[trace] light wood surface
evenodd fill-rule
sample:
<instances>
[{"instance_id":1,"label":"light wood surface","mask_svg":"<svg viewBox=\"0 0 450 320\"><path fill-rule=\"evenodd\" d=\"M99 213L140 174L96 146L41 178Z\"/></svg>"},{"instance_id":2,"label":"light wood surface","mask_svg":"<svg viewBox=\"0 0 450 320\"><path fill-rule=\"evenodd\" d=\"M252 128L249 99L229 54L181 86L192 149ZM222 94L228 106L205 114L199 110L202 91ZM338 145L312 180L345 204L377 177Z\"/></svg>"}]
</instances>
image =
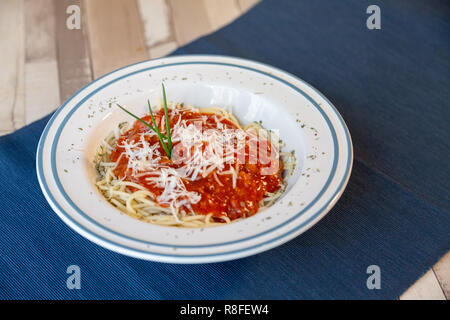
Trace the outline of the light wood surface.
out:
<instances>
[{"instance_id":1,"label":"light wood surface","mask_svg":"<svg viewBox=\"0 0 450 320\"><path fill-rule=\"evenodd\" d=\"M173 26L171 22L171 10L165 0L154 0L150 1L146 0L138 0L138 4L142 22L144 26L144 30L146 43L149 48L156 46L159 44L170 42L174 42Z\"/></svg>"},{"instance_id":2,"label":"light wood surface","mask_svg":"<svg viewBox=\"0 0 450 320\"><path fill-rule=\"evenodd\" d=\"M68 99L74 93L92 80L91 67L86 33L86 19L81 0L54 0L56 27L55 25L57 56L59 83L60 98L63 102ZM69 30L66 26L66 20L68 16L65 11L69 5L78 5L82 10L82 15L81 17L82 25L81 29L75 29Z\"/></svg>"},{"instance_id":3,"label":"light wood surface","mask_svg":"<svg viewBox=\"0 0 450 320\"><path fill-rule=\"evenodd\" d=\"M185 44L197 38L201 35L208 32L212 29L207 17L207 12L203 2L196 0L169 0L169 4L172 11L172 18L176 40L179 45Z\"/></svg>"},{"instance_id":4,"label":"light wood surface","mask_svg":"<svg viewBox=\"0 0 450 320\"><path fill-rule=\"evenodd\" d=\"M439 283L433 270L432 269L427 272L417 281L415 285L408 289L400 298L400 300L444 300L446 299L443 291Z\"/></svg>"},{"instance_id":5,"label":"light wood surface","mask_svg":"<svg viewBox=\"0 0 450 320\"><path fill-rule=\"evenodd\" d=\"M243 13L249 10L260 1L258 0L238 0L237 2L242 12Z\"/></svg>"},{"instance_id":6,"label":"light wood surface","mask_svg":"<svg viewBox=\"0 0 450 320\"><path fill-rule=\"evenodd\" d=\"M145 42L145 36L136 0L96 0L94 1L85 1L88 24L87 28L89 41L92 66L94 78L97 78L120 67L140 61L145 60L149 58Z\"/></svg>"},{"instance_id":7,"label":"light wood surface","mask_svg":"<svg viewBox=\"0 0 450 320\"><path fill-rule=\"evenodd\" d=\"M447 300L449 300L450 298L450 252L449 252L434 265L433 270L436 276L441 288L442 289Z\"/></svg>"},{"instance_id":8,"label":"light wood surface","mask_svg":"<svg viewBox=\"0 0 450 320\"><path fill-rule=\"evenodd\" d=\"M241 14L241 11L239 5L236 1L224 0L217 0L213 1L207 0L203 0L203 4L205 8L207 19L209 23L211 30L216 30L224 26L237 17Z\"/></svg>"},{"instance_id":9,"label":"light wood surface","mask_svg":"<svg viewBox=\"0 0 450 320\"><path fill-rule=\"evenodd\" d=\"M2 113L0 113L0 134L11 132L25 124L40 118L53 110L75 92L93 79L122 66L142 60L164 56L182 45L212 32L229 23L258 3L258 0L0 0L0 46L2 70L0 74L0 97ZM450 252L400 297L400 299L450 299ZM66 28L67 6L76 4L81 8L81 30L70 30Z\"/></svg>"},{"instance_id":10,"label":"light wood surface","mask_svg":"<svg viewBox=\"0 0 450 320\"><path fill-rule=\"evenodd\" d=\"M24 116L25 112L24 105L24 82L25 36L24 15L24 5L23 1L9 0L0 1L0 42L1 62L2 66L0 74L0 99L2 113L0 111L0 134L5 134L11 132L24 124Z\"/></svg>"},{"instance_id":11,"label":"light wood surface","mask_svg":"<svg viewBox=\"0 0 450 320\"><path fill-rule=\"evenodd\" d=\"M25 108L24 121L27 124L48 114L60 105L58 73L58 68L56 56L55 11L53 0L25 0L25 28L26 32L25 41L26 45L25 66Z\"/></svg>"}]
</instances>

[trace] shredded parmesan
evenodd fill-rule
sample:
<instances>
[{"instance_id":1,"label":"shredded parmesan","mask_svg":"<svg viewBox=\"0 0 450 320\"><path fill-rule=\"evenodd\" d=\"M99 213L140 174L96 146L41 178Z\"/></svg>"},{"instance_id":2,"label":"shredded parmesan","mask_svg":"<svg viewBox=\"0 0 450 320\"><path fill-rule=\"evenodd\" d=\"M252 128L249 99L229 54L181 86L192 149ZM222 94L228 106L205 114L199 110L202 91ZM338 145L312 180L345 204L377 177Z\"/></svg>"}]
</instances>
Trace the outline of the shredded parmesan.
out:
<instances>
[{"instance_id":1,"label":"shredded parmesan","mask_svg":"<svg viewBox=\"0 0 450 320\"><path fill-rule=\"evenodd\" d=\"M244 129L226 129L222 121L224 117L216 115L209 119L214 119L217 129L204 129L208 117L203 115L193 119L182 119L179 109L173 108L171 114L171 120L177 119L171 129L172 142L174 146L173 153L178 151L182 153L178 155L182 164L179 168L175 169L161 164L162 156L159 151L159 144L151 144L147 141L157 134L151 130L141 133L137 141L123 141L120 146L125 150L121 155L125 155L128 159L128 170L131 170L135 177L146 176L145 180L164 190L156 199L160 204L168 204L176 220L182 207L191 209L191 205L200 201L201 195L196 192L188 192L183 180L194 181L207 177L213 173L215 179L219 185L224 186L217 175L231 175L233 189L236 188L239 175L239 165L232 166L237 156L242 157L245 150L245 140L247 135ZM157 125L162 133L165 133L163 120L159 119ZM230 164L228 170L224 171L226 164ZM172 155L172 160L177 161L176 156ZM112 147L106 144L107 149ZM120 157L115 164L119 163ZM195 108L190 111L197 111Z\"/></svg>"}]
</instances>

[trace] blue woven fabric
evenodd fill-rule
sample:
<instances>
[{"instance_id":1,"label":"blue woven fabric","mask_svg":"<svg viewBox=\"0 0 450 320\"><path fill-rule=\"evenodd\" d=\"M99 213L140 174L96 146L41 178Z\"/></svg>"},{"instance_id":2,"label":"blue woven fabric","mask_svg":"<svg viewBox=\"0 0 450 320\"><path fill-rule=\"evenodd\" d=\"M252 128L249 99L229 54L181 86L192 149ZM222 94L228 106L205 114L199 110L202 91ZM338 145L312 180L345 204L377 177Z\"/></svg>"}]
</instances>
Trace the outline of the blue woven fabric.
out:
<instances>
[{"instance_id":1,"label":"blue woven fabric","mask_svg":"<svg viewBox=\"0 0 450 320\"><path fill-rule=\"evenodd\" d=\"M397 297L450 249L450 203L449 199L450 119L450 7L448 1L375 1L381 7L381 30L367 30L366 25L366 8L374 1L275 1L265 0L244 16L225 28L178 50L175 54L206 53L238 56L264 62L289 71L315 86L333 102L346 120L353 138L355 159L352 176L342 198L326 217L310 230L288 243L264 253L235 261L201 265L176 265L155 263L127 257L102 248L85 239L66 226L49 207L40 191L35 172L35 152L38 139L49 117L0 139L0 298L40 299L246 299L351 299L391 299ZM67 267L73 264L81 267L81 290L66 289ZM378 265L381 270L381 290L369 290L366 286L368 265Z\"/></svg>"}]
</instances>

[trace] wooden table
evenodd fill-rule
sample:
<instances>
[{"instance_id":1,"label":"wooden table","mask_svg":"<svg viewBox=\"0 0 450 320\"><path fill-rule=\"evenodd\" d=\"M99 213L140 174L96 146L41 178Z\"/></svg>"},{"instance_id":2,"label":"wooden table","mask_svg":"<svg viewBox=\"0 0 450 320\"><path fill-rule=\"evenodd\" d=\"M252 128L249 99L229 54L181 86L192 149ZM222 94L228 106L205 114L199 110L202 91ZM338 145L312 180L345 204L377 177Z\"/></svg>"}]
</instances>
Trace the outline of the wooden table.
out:
<instances>
[{"instance_id":1,"label":"wooden table","mask_svg":"<svg viewBox=\"0 0 450 320\"><path fill-rule=\"evenodd\" d=\"M259 0L57 0L1 0L0 5L0 50L1 54L0 93L1 108L0 119L0 134L9 133L44 116L56 108L77 90L94 79L117 68L142 60L164 56L180 46L217 29L232 21L252 7ZM450 252L400 297L400 299L450 299ZM70 5L77 5L81 10L81 29L69 30L66 26L66 20L71 15L65 12Z\"/></svg>"}]
</instances>

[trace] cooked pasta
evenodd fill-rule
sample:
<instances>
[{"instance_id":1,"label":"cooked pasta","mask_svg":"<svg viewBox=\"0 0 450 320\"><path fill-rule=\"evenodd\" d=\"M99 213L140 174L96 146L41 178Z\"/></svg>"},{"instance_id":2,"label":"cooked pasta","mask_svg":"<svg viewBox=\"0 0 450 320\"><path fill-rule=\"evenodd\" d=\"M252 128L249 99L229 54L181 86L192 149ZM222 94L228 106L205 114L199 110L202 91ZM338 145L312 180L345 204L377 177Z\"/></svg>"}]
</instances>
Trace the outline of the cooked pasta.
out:
<instances>
[{"instance_id":1,"label":"cooked pasta","mask_svg":"<svg viewBox=\"0 0 450 320\"><path fill-rule=\"evenodd\" d=\"M135 218L158 225L195 228L221 225L248 217L272 205L281 195L285 189L288 178L295 169L295 158L293 152L280 152L279 139L272 131L264 129L260 123L255 122L242 127L237 118L223 108L214 107L198 109L178 104L166 109L170 129L168 135L163 106L154 109L152 115L146 115L131 126L125 122L119 124L117 128L106 137L99 148L94 162L98 173L97 187L110 203L123 212ZM164 154L167 146L172 147L171 155ZM153 130L142 122L153 123ZM163 137L168 146L162 145Z\"/></svg>"}]
</instances>

